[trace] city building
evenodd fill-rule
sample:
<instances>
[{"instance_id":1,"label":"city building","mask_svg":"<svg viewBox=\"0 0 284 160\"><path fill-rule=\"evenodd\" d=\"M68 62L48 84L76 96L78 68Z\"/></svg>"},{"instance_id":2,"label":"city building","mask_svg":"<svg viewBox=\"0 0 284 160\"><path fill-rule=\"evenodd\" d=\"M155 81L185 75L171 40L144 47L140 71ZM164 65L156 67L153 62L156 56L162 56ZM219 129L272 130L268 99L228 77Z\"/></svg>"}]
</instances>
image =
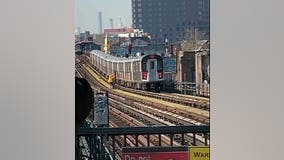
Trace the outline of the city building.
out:
<instances>
[{"instance_id":1,"label":"city building","mask_svg":"<svg viewBox=\"0 0 284 160\"><path fill-rule=\"evenodd\" d=\"M191 42L185 41L182 42L177 49L175 54L177 58L176 61L176 80L177 84L186 85L186 84L190 84L192 83L196 89L196 94L205 96L209 96L210 73L210 42L207 40L200 40L195 43L193 47ZM181 87L179 88L183 88L185 87Z\"/></svg>"},{"instance_id":2,"label":"city building","mask_svg":"<svg viewBox=\"0 0 284 160\"><path fill-rule=\"evenodd\" d=\"M86 31L82 33L78 32L75 34L75 42L84 41L93 41L93 36L94 35L90 34L90 31Z\"/></svg>"},{"instance_id":3,"label":"city building","mask_svg":"<svg viewBox=\"0 0 284 160\"><path fill-rule=\"evenodd\" d=\"M118 35L119 34L128 33L133 32L133 29L131 28L113 28L111 29L104 29L104 34Z\"/></svg>"},{"instance_id":4,"label":"city building","mask_svg":"<svg viewBox=\"0 0 284 160\"><path fill-rule=\"evenodd\" d=\"M167 38L171 44L181 40L185 39L186 34L189 30L193 28L197 28L200 32L204 32L206 37L208 37L204 39L208 39L209 35L209 0L180 0L176 1L170 0L132 0L132 20L133 28L141 29L145 32L151 33L154 43L161 44L163 43L165 38Z\"/></svg>"},{"instance_id":5,"label":"city building","mask_svg":"<svg viewBox=\"0 0 284 160\"><path fill-rule=\"evenodd\" d=\"M150 44L151 44L151 39L150 35L139 30L138 29L128 28L125 27L126 28L124 28L104 29L104 35L106 35L108 36L108 40L112 46L123 45L128 45L128 43L132 43L133 47L138 46L146 46Z\"/></svg>"},{"instance_id":6,"label":"city building","mask_svg":"<svg viewBox=\"0 0 284 160\"><path fill-rule=\"evenodd\" d=\"M111 18L109 19L110 25L110 29L113 29L113 19Z\"/></svg>"},{"instance_id":7,"label":"city building","mask_svg":"<svg viewBox=\"0 0 284 160\"><path fill-rule=\"evenodd\" d=\"M99 28L99 34L102 34L102 29L103 31L102 24L102 12L99 12L98 14Z\"/></svg>"}]
</instances>

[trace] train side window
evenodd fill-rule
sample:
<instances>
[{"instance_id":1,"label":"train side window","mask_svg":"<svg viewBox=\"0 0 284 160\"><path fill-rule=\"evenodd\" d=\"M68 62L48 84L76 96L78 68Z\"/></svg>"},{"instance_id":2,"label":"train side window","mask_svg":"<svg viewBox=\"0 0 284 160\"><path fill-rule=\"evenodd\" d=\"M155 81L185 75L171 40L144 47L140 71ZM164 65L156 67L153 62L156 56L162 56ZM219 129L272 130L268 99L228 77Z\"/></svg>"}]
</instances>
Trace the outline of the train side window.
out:
<instances>
[{"instance_id":1,"label":"train side window","mask_svg":"<svg viewBox=\"0 0 284 160\"><path fill-rule=\"evenodd\" d=\"M139 62L135 62L134 64L135 68L135 72L139 72Z\"/></svg>"},{"instance_id":2,"label":"train side window","mask_svg":"<svg viewBox=\"0 0 284 160\"><path fill-rule=\"evenodd\" d=\"M131 62L132 64L132 69L134 73L136 68L135 67L135 62Z\"/></svg>"},{"instance_id":3,"label":"train side window","mask_svg":"<svg viewBox=\"0 0 284 160\"><path fill-rule=\"evenodd\" d=\"M150 63L150 69L154 69L154 62L152 60Z\"/></svg>"},{"instance_id":4,"label":"train side window","mask_svg":"<svg viewBox=\"0 0 284 160\"><path fill-rule=\"evenodd\" d=\"M136 62L136 71L139 72L140 70L140 63L138 62Z\"/></svg>"},{"instance_id":5,"label":"train side window","mask_svg":"<svg viewBox=\"0 0 284 160\"><path fill-rule=\"evenodd\" d=\"M131 68L131 63L130 62L126 62L125 64L126 72L130 72Z\"/></svg>"}]
</instances>

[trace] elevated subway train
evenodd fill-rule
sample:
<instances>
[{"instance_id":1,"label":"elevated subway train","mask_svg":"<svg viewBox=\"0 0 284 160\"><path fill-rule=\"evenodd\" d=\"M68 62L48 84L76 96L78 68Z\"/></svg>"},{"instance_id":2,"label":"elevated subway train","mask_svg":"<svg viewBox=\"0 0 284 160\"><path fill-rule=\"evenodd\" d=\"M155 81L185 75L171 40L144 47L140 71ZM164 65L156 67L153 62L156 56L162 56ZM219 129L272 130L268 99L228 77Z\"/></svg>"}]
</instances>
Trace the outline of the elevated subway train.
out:
<instances>
[{"instance_id":1,"label":"elevated subway train","mask_svg":"<svg viewBox=\"0 0 284 160\"><path fill-rule=\"evenodd\" d=\"M117 57L110 55L98 50L94 50L90 52L90 62L94 68L100 72L100 73L106 77L111 74L115 75L115 83L119 85L131 88L145 90L151 91L150 90L160 91L160 89L164 80L163 63L162 57L158 55L153 54L134 57L127 57L129 58L121 57Z\"/></svg>"}]
</instances>

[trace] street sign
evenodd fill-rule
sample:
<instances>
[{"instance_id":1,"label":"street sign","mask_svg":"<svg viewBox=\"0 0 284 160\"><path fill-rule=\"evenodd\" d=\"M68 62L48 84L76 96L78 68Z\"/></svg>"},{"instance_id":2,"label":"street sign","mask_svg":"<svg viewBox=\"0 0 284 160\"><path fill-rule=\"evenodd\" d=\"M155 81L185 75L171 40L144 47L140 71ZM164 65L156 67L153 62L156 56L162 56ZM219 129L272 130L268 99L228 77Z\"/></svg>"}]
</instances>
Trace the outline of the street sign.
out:
<instances>
[{"instance_id":1,"label":"street sign","mask_svg":"<svg viewBox=\"0 0 284 160\"><path fill-rule=\"evenodd\" d=\"M107 96L105 95L96 95L94 98L94 124L98 126L108 125L108 111Z\"/></svg>"},{"instance_id":2,"label":"street sign","mask_svg":"<svg viewBox=\"0 0 284 160\"><path fill-rule=\"evenodd\" d=\"M210 158L210 148L207 146L190 146L189 149L189 160L209 160Z\"/></svg>"}]
</instances>

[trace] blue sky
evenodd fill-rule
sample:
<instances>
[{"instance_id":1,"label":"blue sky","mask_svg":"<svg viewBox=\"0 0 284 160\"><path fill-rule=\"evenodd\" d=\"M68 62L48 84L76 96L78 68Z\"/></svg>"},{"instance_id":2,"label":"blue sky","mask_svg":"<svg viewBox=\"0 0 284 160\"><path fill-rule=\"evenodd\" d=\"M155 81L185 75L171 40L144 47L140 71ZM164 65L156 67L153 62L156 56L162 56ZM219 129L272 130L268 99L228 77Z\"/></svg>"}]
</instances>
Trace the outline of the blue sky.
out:
<instances>
[{"instance_id":1,"label":"blue sky","mask_svg":"<svg viewBox=\"0 0 284 160\"><path fill-rule=\"evenodd\" d=\"M121 17L122 21L124 27L131 27L131 0L75 0L75 28L80 27L81 31L82 32L86 30L92 31L90 32L93 33L97 33L98 31L98 12L102 12L103 29L106 28L110 28L109 18L112 18L114 21L114 28L118 27L119 18Z\"/></svg>"}]
</instances>

